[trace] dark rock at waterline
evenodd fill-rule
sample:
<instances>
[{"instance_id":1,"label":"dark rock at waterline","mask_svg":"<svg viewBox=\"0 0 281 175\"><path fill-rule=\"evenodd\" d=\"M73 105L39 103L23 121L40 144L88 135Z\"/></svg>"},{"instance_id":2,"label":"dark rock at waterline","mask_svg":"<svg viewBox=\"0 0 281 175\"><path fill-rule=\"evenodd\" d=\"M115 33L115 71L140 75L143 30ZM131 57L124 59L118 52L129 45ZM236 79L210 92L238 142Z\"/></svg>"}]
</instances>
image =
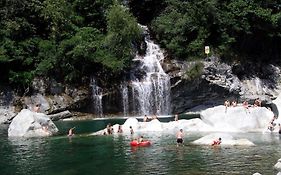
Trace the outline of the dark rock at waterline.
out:
<instances>
[{"instance_id":1,"label":"dark rock at waterline","mask_svg":"<svg viewBox=\"0 0 281 175\"><path fill-rule=\"evenodd\" d=\"M40 108L38 112L46 114L53 114L61 112L68 110L79 110L88 104L91 98L91 92L88 87L82 86L76 88L69 85L62 86L62 84L54 82L54 80L50 81L50 83L48 79L40 79L38 78L34 80L32 87L27 89L23 96L17 95L13 90L6 87L0 86L0 123L4 123L9 124L16 115L19 112L23 109L27 109L32 110L36 104L40 104ZM68 115L64 115L58 118L70 117Z\"/></svg>"},{"instance_id":2,"label":"dark rock at waterline","mask_svg":"<svg viewBox=\"0 0 281 175\"><path fill-rule=\"evenodd\" d=\"M53 121L61 120L62 119L69 118L73 116L71 112L69 111L65 111L61 112L55 114L51 114L47 116Z\"/></svg>"}]
</instances>

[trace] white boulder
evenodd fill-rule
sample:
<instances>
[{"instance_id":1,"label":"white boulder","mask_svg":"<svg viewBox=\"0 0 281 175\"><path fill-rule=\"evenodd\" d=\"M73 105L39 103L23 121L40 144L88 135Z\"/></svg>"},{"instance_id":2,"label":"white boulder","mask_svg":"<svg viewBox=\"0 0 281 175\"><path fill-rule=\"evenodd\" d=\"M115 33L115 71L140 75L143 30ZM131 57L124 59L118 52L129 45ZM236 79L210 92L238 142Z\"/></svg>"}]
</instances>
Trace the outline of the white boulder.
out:
<instances>
[{"instance_id":1,"label":"white boulder","mask_svg":"<svg viewBox=\"0 0 281 175\"><path fill-rule=\"evenodd\" d=\"M8 135L10 137L37 137L50 136L58 132L58 130L54 123L52 122L48 116L42 113L39 113L33 112L27 109L23 109L12 121L10 125L9 124Z\"/></svg>"},{"instance_id":2,"label":"white boulder","mask_svg":"<svg viewBox=\"0 0 281 175\"><path fill-rule=\"evenodd\" d=\"M281 160L280 158L274 166L274 168L280 172L281 172Z\"/></svg>"},{"instance_id":3,"label":"white boulder","mask_svg":"<svg viewBox=\"0 0 281 175\"><path fill-rule=\"evenodd\" d=\"M251 107L247 109L242 106L232 107L230 107L226 108L225 106L221 105L222 106L218 106L211 108L210 108L201 112L201 119L206 123L214 127L216 131L227 132L240 132L259 131L263 131L264 129L268 127L269 123L273 117L274 116L273 112L264 107Z\"/></svg>"},{"instance_id":4,"label":"white boulder","mask_svg":"<svg viewBox=\"0 0 281 175\"><path fill-rule=\"evenodd\" d=\"M255 144L250 141L246 139L241 139L235 140L231 135L224 133L213 133L215 134L210 134L192 142L192 144L199 145L210 145L214 142L212 141L219 139L217 138L221 138L221 145L230 145L234 146L237 145L254 146Z\"/></svg>"}]
</instances>

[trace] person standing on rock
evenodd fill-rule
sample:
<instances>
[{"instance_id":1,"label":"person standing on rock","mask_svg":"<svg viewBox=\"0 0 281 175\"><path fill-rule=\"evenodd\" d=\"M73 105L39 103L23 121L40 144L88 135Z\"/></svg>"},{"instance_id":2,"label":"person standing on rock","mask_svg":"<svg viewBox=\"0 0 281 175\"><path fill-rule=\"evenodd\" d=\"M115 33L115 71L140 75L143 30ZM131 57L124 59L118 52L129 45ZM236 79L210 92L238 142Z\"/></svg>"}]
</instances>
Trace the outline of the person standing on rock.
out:
<instances>
[{"instance_id":1,"label":"person standing on rock","mask_svg":"<svg viewBox=\"0 0 281 175\"><path fill-rule=\"evenodd\" d=\"M229 100L227 100L224 102L225 110L225 114L227 112L227 108L231 105L230 104Z\"/></svg>"},{"instance_id":2,"label":"person standing on rock","mask_svg":"<svg viewBox=\"0 0 281 175\"><path fill-rule=\"evenodd\" d=\"M134 134L134 131L131 125L130 128L130 133L133 134Z\"/></svg>"},{"instance_id":3,"label":"person standing on rock","mask_svg":"<svg viewBox=\"0 0 281 175\"><path fill-rule=\"evenodd\" d=\"M148 120L148 119L147 115L144 115L143 122L147 122Z\"/></svg>"},{"instance_id":4,"label":"person standing on rock","mask_svg":"<svg viewBox=\"0 0 281 175\"><path fill-rule=\"evenodd\" d=\"M176 113L175 116L174 120L177 121L178 121L178 113Z\"/></svg>"}]
</instances>

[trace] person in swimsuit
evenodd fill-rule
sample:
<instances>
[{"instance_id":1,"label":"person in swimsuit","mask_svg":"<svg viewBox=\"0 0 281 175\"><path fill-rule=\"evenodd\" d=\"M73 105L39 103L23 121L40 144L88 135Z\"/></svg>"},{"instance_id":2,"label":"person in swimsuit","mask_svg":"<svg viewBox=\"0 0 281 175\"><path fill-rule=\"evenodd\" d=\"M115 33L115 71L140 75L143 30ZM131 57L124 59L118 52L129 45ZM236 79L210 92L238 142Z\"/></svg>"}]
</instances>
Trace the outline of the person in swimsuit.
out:
<instances>
[{"instance_id":1,"label":"person in swimsuit","mask_svg":"<svg viewBox=\"0 0 281 175\"><path fill-rule=\"evenodd\" d=\"M217 138L219 139L213 141L212 146L216 145L220 145L221 143L221 138Z\"/></svg>"},{"instance_id":2,"label":"person in swimsuit","mask_svg":"<svg viewBox=\"0 0 281 175\"><path fill-rule=\"evenodd\" d=\"M140 143L144 141L143 138L143 136L140 136L138 139L138 143Z\"/></svg>"},{"instance_id":3,"label":"person in swimsuit","mask_svg":"<svg viewBox=\"0 0 281 175\"><path fill-rule=\"evenodd\" d=\"M178 121L178 114L175 114L175 116L174 120L177 121Z\"/></svg>"},{"instance_id":4,"label":"person in swimsuit","mask_svg":"<svg viewBox=\"0 0 281 175\"><path fill-rule=\"evenodd\" d=\"M74 131L75 127L71 128L70 128L68 132L68 136L70 137L74 135L73 129Z\"/></svg>"},{"instance_id":5,"label":"person in swimsuit","mask_svg":"<svg viewBox=\"0 0 281 175\"><path fill-rule=\"evenodd\" d=\"M146 114L143 119L143 122L147 122L148 120L148 118Z\"/></svg>"},{"instance_id":6,"label":"person in swimsuit","mask_svg":"<svg viewBox=\"0 0 281 175\"><path fill-rule=\"evenodd\" d=\"M134 131L131 125L130 128L130 133L133 134L134 134Z\"/></svg>"},{"instance_id":7,"label":"person in swimsuit","mask_svg":"<svg viewBox=\"0 0 281 175\"><path fill-rule=\"evenodd\" d=\"M120 125L119 124L117 133L123 133L122 126Z\"/></svg>"},{"instance_id":8,"label":"person in swimsuit","mask_svg":"<svg viewBox=\"0 0 281 175\"><path fill-rule=\"evenodd\" d=\"M177 134L176 136L177 140L177 145L178 147L181 143L182 146L183 142L183 131L181 128L180 130Z\"/></svg>"}]
</instances>

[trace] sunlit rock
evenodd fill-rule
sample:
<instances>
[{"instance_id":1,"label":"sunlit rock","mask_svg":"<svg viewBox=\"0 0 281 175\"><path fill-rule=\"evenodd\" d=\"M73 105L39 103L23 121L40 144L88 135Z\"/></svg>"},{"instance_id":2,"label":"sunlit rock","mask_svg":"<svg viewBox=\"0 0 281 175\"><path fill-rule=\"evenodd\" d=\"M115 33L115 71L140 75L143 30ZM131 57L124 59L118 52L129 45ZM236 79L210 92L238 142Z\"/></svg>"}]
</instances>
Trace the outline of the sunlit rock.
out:
<instances>
[{"instance_id":1,"label":"sunlit rock","mask_svg":"<svg viewBox=\"0 0 281 175\"><path fill-rule=\"evenodd\" d=\"M274 166L274 168L280 172L281 172L281 160L280 158Z\"/></svg>"},{"instance_id":2,"label":"sunlit rock","mask_svg":"<svg viewBox=\"0 0 281 175\"><path fill-rule=\"evenodd\" d=\"M281 113L281 93L276 99L272 101L276 106L277 108L278 113L280 111Z\"/></svg>"},{"instance_id":3,"label":"sunlit rock","mask_svg":"<svg viewBox=\"0 0 281 175\"><path fill-rule=\"evenodd\" d=\"M132 127L135 132L139 127L139 123L137 119L135 118L128 118L123 125L122 128L124 132L128 132L129 134L130 130L130 126Z\"/></svg>"},{"instance_id":4,"label":"sunlit rock","mask_svg":"<svg viewBox=\"0 0 281 175\"><path fill-rule=\"evenodd\" d=\"M54 123L52 122L48 116L42 113L39 113L33 112L27 109L23 109L12 121L9 127L8 132L8 136L11 137L37 137L50 136L58 132L58 130Z\"/></svg>"},{"instance_id":5,"label":"sunlit rock","mask_svg":"<svg viewBox=\"0 0 281 175\"><path fill-rule=\"evenodd\" d=\"M201 112L201 119L206 123L214 127L216 131L237 132L259 131L263 131L266 127L267 128L269 123L273 117L274 116L273 112L264 107L250 107L247 109L242 106L232 107L227 107L220 105L222 106L217 106L206 110Z\"/></svg>"},{"instance_id":6,"label":"sunlit rock","mask_svg":"<svg viewBox=\"0 0 281 175\"><path fill-rule=\"evenodd\" d=\"M192 142L192 144L201 145L210 145L214 142L212 141L219 139L217 138L221 138L221 145L230 145L234 146L237 145L254 146L255 144L250 141L246 139L239 139L237 140L233 138L234 137L230 135L225 133L213 133L215 134L210 134Z\"/></svg>"},{"instance_id":7,"label":"sunlit rock","mask_svg":"<svg viewBox=\"0 0 281 175\"><path fill-rule=\"evenodd\" d=\"M140 126L141 126L139 129L139 131L163 131L163 128L161 122L157 119L153 119L152 121L148 122L140 122Z\"/></svg>"}]
</instances>

